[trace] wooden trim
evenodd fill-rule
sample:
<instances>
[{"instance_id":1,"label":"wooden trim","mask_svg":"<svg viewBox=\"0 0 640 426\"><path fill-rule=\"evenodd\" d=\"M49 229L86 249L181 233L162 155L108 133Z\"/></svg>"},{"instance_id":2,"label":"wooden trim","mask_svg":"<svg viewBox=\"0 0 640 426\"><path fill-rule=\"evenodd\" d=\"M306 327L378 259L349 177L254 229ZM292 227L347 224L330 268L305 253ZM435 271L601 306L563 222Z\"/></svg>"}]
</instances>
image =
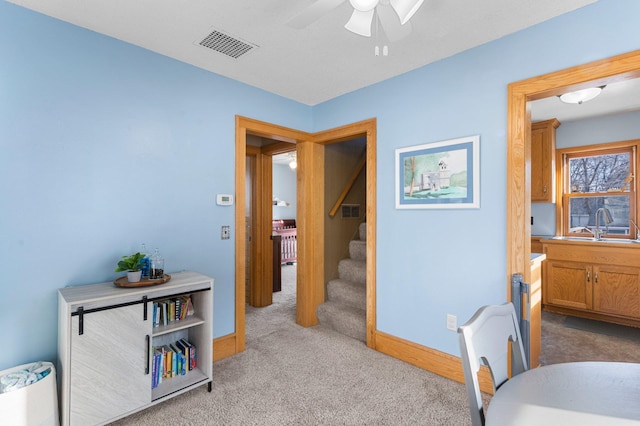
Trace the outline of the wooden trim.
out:
<instances>
[{"instance_id":1,"label":"wooden trim","mask_svg":"<svg viewBox=\"0 0 640 426\"><path fill-rule=\"evenodd\" d=\"M248 122L242 118L236 115L235 124L235 180L236 184L235 193L235 284L235 354L244 351L245 347L245 312L246 294L245 285L246 275L245 271L246 263L245 259L246 223L246 185L246 141Z\"/></svg>"},{"instance_id":2,"label":"wooden trim","mask_svg":"<svg viewBox=\"0 0 640 426\"><path fill-rule=\"evenodd\" d=\"M261 148L261 152L264 154L275 155L295 151L296 149L296 145L291 143L283 142L272 143Z\"/></svg>"},{"instance_id":3,"label":"wooden trim","mask_svg":"<svg viewBox=\"0 0 640 426\"><path fill-rule=\"evenodd\" d=\"M511 300L510 276L515 273L523 273L525 282L530 282L530 155L531 121L526 102L561 94L570 90L576 90L592 86L598 86L640 77L640 49L628 53L509 84L508 89L507 160L507 230L507 275L506 280L507 300Z\"/></svg>"},{"instance_id":4,"label":"wooden trim","mask_svg":"<svg viewBox=\"0 0 640 426\"><path fill-rule=\"evenodd\" d=\"M246 146L246 135L251 134L284 142L297 144L312 143L317 147L305 146L303 154L298 150L298 162L301 156L313 154L305 160L319 171L318 160L313 157L321 152L318 148L325 144L340 142L363 136L367 138L367 270L367 345L373 348L375 336L375 297L376 257L375 253L376 219L376 119L371 119L312 134L236 115L236 171L235 175L236 195L236 204L235 225L236 229L235 246L236 265L235 272L235 287L236 291L235 304L235 328L236 353L245 350L245 240L246 236L245 225L245 160L246 152L252 148ZM312 267L304 266L305 259L298 259L298 286L309 286L298 293L297 305L306 311L300 314L305 323L311 325L317 323L314 306L324 299L324 290L323 273L313 273L324 270L323 257L309 258L315 252L307 246L305 254L307 261L316 264ZM298 206L304 206L312 192L319 190L319 176L306 173L302 184L298 183ZM323 224L312 212L303 221L315 223L309 232L317 233ZM298 231L298 239L313 241L301 225ZM305 194L305 187L309 194Z\"/></svg>"},{"instance_id":5,"label":"wooden trim","mask_svg":"<svg viewBox=\"0 0 640 426\"><path fill-rule=\"evenodd\" d=\"M427 347L378 331L376 338L376 344L375 349L381 352L415 366L460 383L465 383L461 358ZM489 369L483 365L478 375L481 391L491 394L494 392L493 383Z\"/></svg>"},{"instance_id":6,"label":"wooden trim","mask_svg":"<svg viewBox=\"0 0 640 426\"><path fill-rule=\"evenodd\" d=\"M312 326L318 323L316 312L317 306L323 303L325 294L324 285L324 146L311 142L302 142L297 144L297 227L304 232L297 232L297 256L298 260L297 275L297 299L296 322L305 327Z\"/></svg>"},{"instance_id":7,"label":"wooden trim","mask_svg":"<svg viewBox=\"0 0 640 426\"><path fill-rule=\"evenodd\" d=\"M218 361L236 354L236 349L237 345L236 340L236 333L231 334L214 339L212 343L213 347L213 362Z\"/></svg>"}]
</instances>

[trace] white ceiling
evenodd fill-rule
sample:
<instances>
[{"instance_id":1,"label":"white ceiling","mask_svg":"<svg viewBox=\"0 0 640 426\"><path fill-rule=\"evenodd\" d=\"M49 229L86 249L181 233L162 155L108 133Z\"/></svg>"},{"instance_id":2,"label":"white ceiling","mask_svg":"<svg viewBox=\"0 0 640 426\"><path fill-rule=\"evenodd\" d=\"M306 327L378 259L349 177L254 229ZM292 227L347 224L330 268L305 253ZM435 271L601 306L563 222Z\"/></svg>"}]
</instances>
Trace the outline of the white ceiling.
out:
<instances>
[{"instance_id":1,"label":"white ceiling","mask_svg":"<svg viewBox=\"0 0 640 426\"><path fill-rule=\"evenodd\" d=\"M640 79L636 79L607 85L597 97L580 105L576 104L568 104L561 102L559 98L555 96L531 102L531 118L533 122L556 118L562 123L572 121L596 117L640 110Z\"/></svg>"},{"instance_id":2,"label":"white ceiling","mask_svg":"<svg viewBox=\"0 0 640 426\"><path fill-rule=\"evenodd\" d=\"M592 3L598 0L426 0L411 20L412 32L400 41L388 44L382 31L368 39L343 29L351 14L352 8L348 0L344 0L335 8L305 28L296 29L286 23L314 2L310 0L7 0L14 3L150 50L305 104L314 105L420 67ZM236 59L198 45L214 29L258 47ZM375 44L389 46L389 56L374 56Z\"/></svg>"}]
</instances>

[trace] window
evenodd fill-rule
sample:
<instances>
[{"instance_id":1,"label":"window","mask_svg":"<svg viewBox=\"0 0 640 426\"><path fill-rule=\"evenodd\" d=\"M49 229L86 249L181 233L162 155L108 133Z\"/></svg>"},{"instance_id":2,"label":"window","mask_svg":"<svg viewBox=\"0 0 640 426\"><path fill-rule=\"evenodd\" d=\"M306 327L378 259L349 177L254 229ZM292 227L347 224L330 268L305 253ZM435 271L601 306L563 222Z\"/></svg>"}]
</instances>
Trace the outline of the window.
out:
<instances>
[{"instance_id":1,"label":"window","mask_svg":"<svg viewBox=\"0 0 640 426\"><path fill-rule=\"evenodd\" d=\"M562 213L558 217L560 221L558 225L561 235L594 237L597 224L607 238L635 238L637 234L636 221L636 206L637 202L635 176L637 145L640 141L631 141L624 143L614 143L559 150L559 175L562 179L561 190L558 195Z\"/></svg>"}]
</instances>

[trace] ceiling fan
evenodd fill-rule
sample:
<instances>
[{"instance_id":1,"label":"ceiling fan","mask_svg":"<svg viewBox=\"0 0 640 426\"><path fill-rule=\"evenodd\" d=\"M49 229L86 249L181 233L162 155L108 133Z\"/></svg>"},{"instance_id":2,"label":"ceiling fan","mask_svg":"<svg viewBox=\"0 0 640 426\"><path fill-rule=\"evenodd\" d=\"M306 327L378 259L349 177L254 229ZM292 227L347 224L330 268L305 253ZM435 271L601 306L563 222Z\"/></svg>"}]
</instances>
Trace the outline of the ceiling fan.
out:
<instances>
[{"instance_id":1,"label":"ceiling fan","mask_svg":"<svg viewBox=\"0 0 640 426\"><path fill-rule=\"evenodd\" d=\"M424 0L348 0L354 10L351 17L345 25L346 29L352 32L370 38L372 25L376 16L389 40L396 41L406 36L411 32L410 19L422 4ZM287 22L292 27L300 29L306 27L347 0L318 0Z\"/></svg>"}]
</instances>

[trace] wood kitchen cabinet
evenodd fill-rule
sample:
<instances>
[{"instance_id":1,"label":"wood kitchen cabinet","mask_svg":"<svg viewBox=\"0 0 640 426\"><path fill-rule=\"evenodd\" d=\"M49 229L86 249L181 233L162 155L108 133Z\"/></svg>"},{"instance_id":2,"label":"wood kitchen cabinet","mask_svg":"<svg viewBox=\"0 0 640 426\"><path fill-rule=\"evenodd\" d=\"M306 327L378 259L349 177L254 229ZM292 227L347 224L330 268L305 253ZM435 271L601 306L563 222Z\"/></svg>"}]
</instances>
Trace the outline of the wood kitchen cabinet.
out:
<instances>
[{"instance_id":1,"label":"wood kitchen cabinet","mask_svg":"<svg viewBox=\"0 0 640 426\"><path fill-rule=\"evenodd\" d=\"M622 315L640 319L640 268L636 267L629 267L610 265L599 265L593 267L593 309L599 312L616 315Z\"/></svg>"},{"instance_id":2,"label":"wood kitchen cabinet","mask_svg":"<svg viewBox=\"0 0 640 426\"><path fill-rule=\"evenodd\" d=\"M543 291L545 304L553 305L585 310L592 308L592 287L590 283L590 275L591 265L579 262L570 262L548 259L546 265L545 289Z\"/></svg>"},{"instance_id":3,"label":"wood kitchen cabinet","mask_svg":"<svg viewBox=\"0 0 640 426\"><path fill-rule=\"evenodd\" d=\"M560 122L556 119L552 119L532 124L531 139L531 201L549 203L554 202L555 168L555 151L556 141L555 137L556 129L560 126Z\"/></svg>"},{"instance_id":4,"label":"wood kitchen cabinet","mask_svg":"<svg viewBox=\"0 0 640 426\"><path fill-rule=\"evenodd\" d=\"M632 243L583 242L556 240L543 240L543 248L547 259L544 265L543 296L543 305L546 310L562 314L578 316L632 326L640 327L640 245Z\"/></svg>"}]
</instances>

